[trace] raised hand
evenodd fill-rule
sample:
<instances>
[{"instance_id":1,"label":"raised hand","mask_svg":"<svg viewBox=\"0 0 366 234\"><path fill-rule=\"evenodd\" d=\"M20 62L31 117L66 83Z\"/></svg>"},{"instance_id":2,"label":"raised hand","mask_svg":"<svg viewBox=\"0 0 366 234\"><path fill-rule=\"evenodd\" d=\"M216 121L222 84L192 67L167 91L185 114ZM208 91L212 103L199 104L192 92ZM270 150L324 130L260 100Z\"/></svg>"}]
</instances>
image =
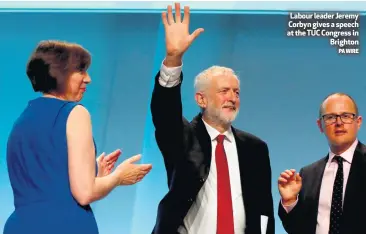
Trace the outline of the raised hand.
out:
<instances>
[{"instance_id":1,"label":"raised hand","mask_svg":"<svg viewBox=\"0 0 366 234\"><path fill-rule=\"evenodd\" d=\"M113 173L117 173L116 174L119 180L119 185L131 185L141 181L152 168L152 164L133 164L136 162L140 160L141 159L141 155L136 155L132 157L127 159L120 164Z\"/></svg>"},{"instance_id":2,"label":"raised hand","mask_svg":"<svg viewBox=\"0 0 366 234\"><path fill-rule=\"evenodd\" d=\"M97 158L98 172L97 177L101 177L106 176L110 174L114 168L115 163L118 159L121 154L121 150L118 149L113 152L109 154L106 157L104 152Z\"/></svg>"},{"instance_id":3,"label":"raised hand","mask_svg":"<svg viewBox=\"0 0 366 234\"><path fill-rule=\"evenodd\" d=\"M296 201L298 195L301 189L302 185L302 179L298 173L293 169L289 170L286 170L280 174L280 176L278 179L278 186L280 194L282 199L282 203L285 205L288 205Z\"/></svg>"},{"instance_id":4,"label":"raised hand","mask_svg":"<svg viewBox=\"0 0 366 234\"><path fill-rule=\"evenodd\" d=\"M167 8L167 12L162 12L162 21L165 29L165 33L166 49L167 57L182 58L183 54L189 47L192 43L204 30L203 28L196 29L192 34L189 33L190 15L190 11L188 6L184 6L184 17L182 21L180 5L179 3L175 3L175 21L172 12L172 7L170 4Z\"/></svg>"}]
</instances>

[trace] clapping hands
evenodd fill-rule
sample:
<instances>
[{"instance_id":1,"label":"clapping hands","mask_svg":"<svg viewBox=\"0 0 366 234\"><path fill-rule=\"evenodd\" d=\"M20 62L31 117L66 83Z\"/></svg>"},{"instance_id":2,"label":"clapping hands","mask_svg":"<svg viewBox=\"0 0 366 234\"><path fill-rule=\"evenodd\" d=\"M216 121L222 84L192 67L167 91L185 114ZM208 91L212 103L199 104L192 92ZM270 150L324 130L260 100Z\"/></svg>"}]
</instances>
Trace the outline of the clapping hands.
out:
<instances>
[{"instance_id":1,"label":"clapping hands","mask_svg":"<svg viewBox=\"0 0 366 234\"><path fill-rule=\"evenodd\" d=\"M149 173L152 168L152 164L134 164L141 159L141 155L135 155L125 160L117 166L113 173L118 179L118 185L131 185L139 182ZM114 168L115 168L115 164L121 154L121 150L118 149L106 156L104 152L97 158L98 170L98 177L102 177L111 174Z\"/></svg>"},{"instance_id":2,"label":"clapping hands","mask_svg":"<svg viewBox=\"0 0 366 234\"><path fill-rule=\"evenodd\" d=\"M118 149L114 151L106 156L104 152L97 158L98 172L97 177L101 177L109 175L113 170L116 162L121 154L121 150Z\"/></svg>"}]
</instances>

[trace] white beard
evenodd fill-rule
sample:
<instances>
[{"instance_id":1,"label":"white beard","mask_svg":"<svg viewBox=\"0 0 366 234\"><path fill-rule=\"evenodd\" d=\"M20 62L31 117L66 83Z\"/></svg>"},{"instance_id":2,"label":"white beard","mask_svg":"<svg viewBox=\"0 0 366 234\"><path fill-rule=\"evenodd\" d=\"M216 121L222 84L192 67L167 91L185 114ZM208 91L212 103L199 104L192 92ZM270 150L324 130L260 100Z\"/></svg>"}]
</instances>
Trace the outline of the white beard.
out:
<instances>
[{"instance_id":1,"label":"white beard","mask_svg":"<svg viewBox=\"0 0 366 234\"><path fill-rule=\"evenodd\" d=\"M228 125L232 123L236 118L239 112L239 108L238 108L230 114L229 115L224 113L223 112L221 108L217 108L213 107L209 102L208 105L205 111L206 111L207 115L208 118L217 123L222 123L220 124Z\"/></svg>"}]
</instances>

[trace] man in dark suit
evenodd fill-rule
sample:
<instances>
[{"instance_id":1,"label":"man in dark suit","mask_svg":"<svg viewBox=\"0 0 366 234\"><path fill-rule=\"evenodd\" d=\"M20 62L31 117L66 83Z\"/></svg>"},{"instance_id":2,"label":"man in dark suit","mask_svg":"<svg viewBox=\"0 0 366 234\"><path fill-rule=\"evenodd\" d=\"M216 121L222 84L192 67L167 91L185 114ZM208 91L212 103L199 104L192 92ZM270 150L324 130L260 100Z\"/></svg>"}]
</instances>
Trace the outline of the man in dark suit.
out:
<instances>
[{"instance_id":1,"label":"man in dark suit","mask_svg":"<svg viewBox=\"0 0 366 234\"><path fill-rule=\"evenodd\" d=\"M330 148L327 156L314 163L303 168L297 174L294 169L284 171L277 180L281 199L279 206L279 215L285 229L290 234L366 234L365 212L366 208L366 147L357 138L357 134L360 128L362 120L355 102L349 95L341 93L335 93L328 96L321 105L319 113L318 126L321 132L325 134Z\"/></svg>"},{"instance_id":2,"label":"man in dark suit","mask_svg":"<svg viewBox=\"0 0 366 234\"><path fill-rule=\"evenodd\" d=\"M166 57L163 62L160 72L156 75L151 106L153 122L156 129L155 136L163 156L167 173L169 191L159 204L157 219L153 234L262 234L274 234L274 226L273 202L271 190L271 169L267 144L259 138L231 126L239 110L240 104L239 94L240 92L239 81L233 70L225 67L215 66L207 69L197 76L195 83L196 92L195 98L202 111L189 123L182 115L181 85L183 80L182 67L182 56L192 42L204 29L197 29L193 34L189 34L189 7L184 8L184 19L181 23L180 4L175 4L176 13L174 22L171 5L168 9L168 18L165 12L162 14L166 37Z\"/></svg>"}]
</instances>

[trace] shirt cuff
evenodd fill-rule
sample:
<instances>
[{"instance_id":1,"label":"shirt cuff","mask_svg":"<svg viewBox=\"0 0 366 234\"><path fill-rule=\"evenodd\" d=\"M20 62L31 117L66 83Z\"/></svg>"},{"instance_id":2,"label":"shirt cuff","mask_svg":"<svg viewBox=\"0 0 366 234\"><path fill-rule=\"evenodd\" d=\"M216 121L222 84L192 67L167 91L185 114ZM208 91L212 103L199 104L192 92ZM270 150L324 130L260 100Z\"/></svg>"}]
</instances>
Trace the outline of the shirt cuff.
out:
<instances>
[{"instance_id":1,"label":"shirt cuff","mask_svg":"<svg viewBox=\"0 0 366 234\"><path fill-rule=\"evenodd\" d=\"M160 70L159 84L164 87L170 88L171 87L177 86L181 81L180 77L182 70L183 62L181 66L175 67L166 67L163 62L162 62Z\"/></svg>"},{"instance_id":2,"label":"shirt cuff","mask_svg":"<svg viewBox=\"0 0 366 234\"><path fill-rule=\"evenodd\" d=\"M298 201L298 197L296 200L296 201L289 205L284 205L282 202L282 198L281 200L281 204L283 208L284 208L287 213L291 212L291 211L296 205Z\"/></svg>"}]
</instances>

